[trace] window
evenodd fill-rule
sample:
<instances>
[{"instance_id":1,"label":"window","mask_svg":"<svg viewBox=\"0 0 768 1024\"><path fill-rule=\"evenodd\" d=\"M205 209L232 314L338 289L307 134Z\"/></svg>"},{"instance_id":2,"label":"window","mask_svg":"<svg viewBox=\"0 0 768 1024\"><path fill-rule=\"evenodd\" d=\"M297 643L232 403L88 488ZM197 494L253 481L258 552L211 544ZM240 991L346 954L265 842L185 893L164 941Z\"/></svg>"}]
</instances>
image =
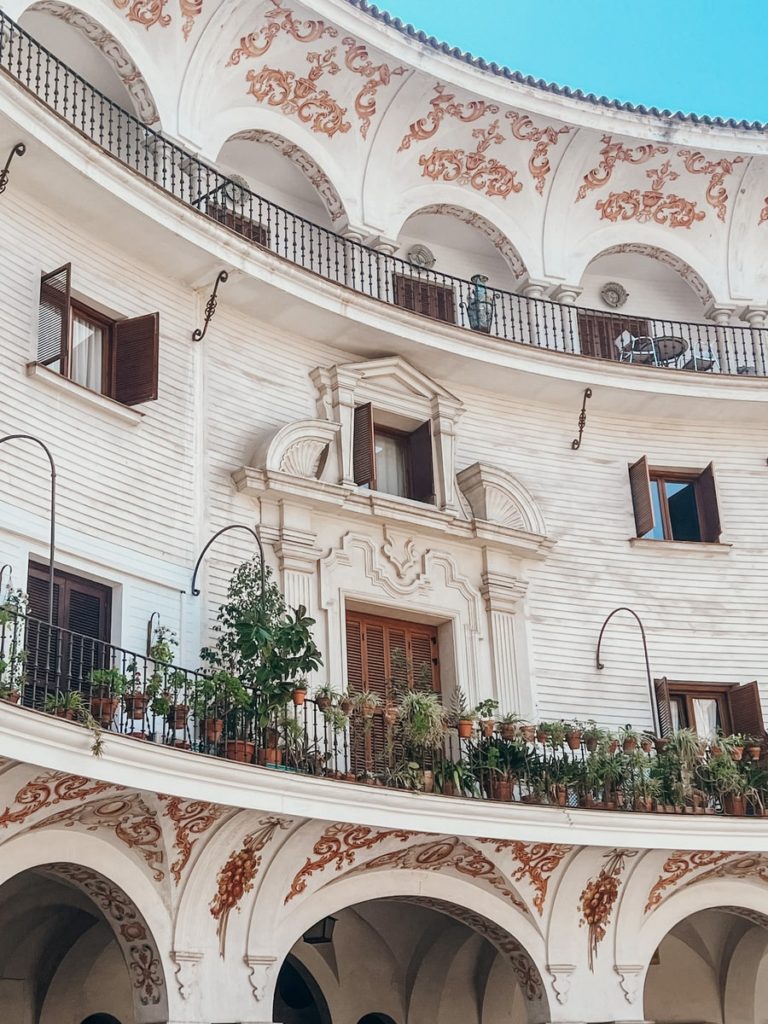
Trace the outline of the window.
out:
<instances>
[{"instance_id":1,"label":"window","mask_svg":"<svg viewBox=\"0 0 768 1024\"><path fill-rule=\"evenodd\" d=\"M237 213L220 204L209 201L206 206L206 213L215 220L251 241L264 247L269 247L269 231L267 227L245 215Z\"/></svg>"},{"instance_id":2,"label":"window","mask_svg":"<svg viewBox=\"0 0 768 1024\"><path fill-rule=\"evenodd\" d=\"M762 737L765 730L758 687L756 681L745 684L725 684L679 681L662 678L655 680L656 697L662 734L667 735L680 728L691 728L704 738L714 735L719 729L726 733L739 733L750 736Z\"/></svg>"},{"instance_id":3,"label":"window","mask_svg":"<svg viewBox=\"0 0 768 1024\"><path fill-rule=\"evenodd\" d=\"M604 314L594 311L578 309L577 314L577 323L580 346L582 354L610 360L619 360L621 355L620 347L616 345L616 341L625 331L635 337L648 337L650 332L650 323L646 320L632 317Z\"/></svg>"},{"instance_id":4,"label":"window","mask_svg":"<svg viewBox=\"0 0 768 1024\"><path fill-rule=\"evenodd\" d=\"M361 486L427 503L434 503L434 480L431 424L427 421L411 432L396 430L376 423L372 405L369 403L355 407L353 445L353 467L355 483Z\"/></svg>"},{"instance_id":5,"label":"window","mask_svg":"<svg viewBox=\"0 0 768 1024\"><path fill-rule=\"evenodd\" d=\"M346 618L348 688L351 693L367 690L377 694L383 703L394 698L398 688L430 689L440 693L437 627L348 611ZM351 759L355 771L370 771L381 766L387 750L387 733L381 709L375 713L372 726L369 731L352 730Z\"/></svg>"},{"instance_id":6,"label":"window","mask_svg":"<svg viewBox=\"0 0 768 1024\"><path fill-rule=\"evenodd\" d=\"M629 467L630 485L635 517L637 537L656 540L717 543L722 533L712 463L702 471L650 468L645 456Z\"/></svg>"},{"instance_id":7,"label":"window","mask_svg":"<svg viewBox=\"0 0 768 1024\"><path fill-rule=\"evenodd\" d=\"M420 277L401 274L394 274L394 303L406 309L449 323L455 323L455 300L453 288Z\"/></svg>"},{"instance_id":8,"label":"window","mask_svg":"<svg viewBox=\"0 0 768 1024\"><path fill-rule=\"evenodd\" d=\"M159 341L159 314L155 313L128 319L111 319L71 297L71 263L41 277L37 361L82 386L101 393L126 405L136 405L158 398Z\"/></svg>"},{"instance_id":9,"label":"window","mask_svg":"<svg viewBox=\"0 0 768 1024\"><path fill-rule=\"evenodd\" d=\"M59 687L82 688L92 669L107 664L111 624L111 589L105 585L57 570L54 574L54 626L69 631L72 635L59 633L48 629L49 567L30 562L28 573L29 623L27 628L28 680L25 702L37 705L44 699L46 689L50 692Z\"/></svg>"}]
</instances>

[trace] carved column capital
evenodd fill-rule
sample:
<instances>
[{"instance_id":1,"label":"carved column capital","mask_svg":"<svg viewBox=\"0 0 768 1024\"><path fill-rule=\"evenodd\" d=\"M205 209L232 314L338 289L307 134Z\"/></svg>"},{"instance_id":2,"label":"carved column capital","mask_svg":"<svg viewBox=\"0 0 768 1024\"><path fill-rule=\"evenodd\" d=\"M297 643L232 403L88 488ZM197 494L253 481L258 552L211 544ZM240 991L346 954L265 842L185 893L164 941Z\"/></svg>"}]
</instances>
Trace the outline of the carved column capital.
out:
<instances>
[{"instance_id":1,"label":"carved column capital","mask_svg":"<svg viewBox=\"0 0 768 1024\"><path fill-rule=\"evenodd\" d=\"M486 604L488 611L500 611L510 613L518 611L521 602L527 593L528 581L496 571L485 571L481 578L482 582L481 593Z\"/></svg>"},{"instance_id":2,"label":"carved column capital","mask_svg":"<svg viewBox=\"0 0 768 1024\"><path fill-rule=\"evenodd\" d=\"M554 301L566 305L573 305L583 290L581 286L561 283L552 288L550 294L550 298Z\"/></svg>"},{"instance_id":3,"label":"carved column capital","mask_svg":"<svg viewBox=\"0 0 768 1024\"><path fill-rule=\"evenodd\" d=\"M751 328L764 328L768 322L768 308L764 307L752 307L748 306L741 310L739 314L740 319L748 323Z\"/></svg>"},{"instance_id":4,"label":"carved column capital","mask_svg":"<svg viewBox=\"0 0 768 1024\"><path fill-rule=\"evenodd\" d=\"M726 326L736 314L737 310L733 304L719 303L713 300L705 309L705 316L719 326Z\"/></svg>"}]
</instances>

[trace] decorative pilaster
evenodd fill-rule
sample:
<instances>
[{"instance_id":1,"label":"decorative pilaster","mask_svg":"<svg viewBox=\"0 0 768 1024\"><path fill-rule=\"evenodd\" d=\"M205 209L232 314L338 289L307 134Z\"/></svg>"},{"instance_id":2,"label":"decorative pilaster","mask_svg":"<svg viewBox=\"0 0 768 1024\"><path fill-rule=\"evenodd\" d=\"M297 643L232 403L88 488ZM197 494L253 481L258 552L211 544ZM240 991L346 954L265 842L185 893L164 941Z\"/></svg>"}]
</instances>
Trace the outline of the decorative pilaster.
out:
<instances>
[{"instance_id":1,"label":"decorative pilaster","mask_svg":"<svg viewBox=\"0 0 768 1024\"><path fill-rule=\"evenodd\" d=\"M535 706L528 671L527 642L523 609L523 602L528 586L526 581L497 570L488 565L489 551L485 550L486 570L483 574L481 592L485 602L488 615L490 645L495 696L504 711L513 711L527 718L533 717Z\"/></svg>"},{"instance_id":2,"label":"decorative pilaster","mask_svg":"<svg viewBox=\"0 0 768 1024\"><path fill-rule=\"evenodd\" d=\"M448 403L444 398L437 396L432 400L432 425L435 461L438 479L436 489L439 507L447 511L457 511L455 459L455 425L461 412L460 408L453 402Z\"/></svg>"}]
</instances>

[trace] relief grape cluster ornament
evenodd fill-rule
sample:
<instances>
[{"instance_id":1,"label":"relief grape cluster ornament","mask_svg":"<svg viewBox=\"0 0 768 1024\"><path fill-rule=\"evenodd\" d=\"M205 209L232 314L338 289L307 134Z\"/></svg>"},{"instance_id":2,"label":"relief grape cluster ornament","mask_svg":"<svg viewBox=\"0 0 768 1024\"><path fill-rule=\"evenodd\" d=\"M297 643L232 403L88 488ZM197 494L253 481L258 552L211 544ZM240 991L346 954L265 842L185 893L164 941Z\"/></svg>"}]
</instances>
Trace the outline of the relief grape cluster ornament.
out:
<instances>
[{"instance_id":1,"label":"relief grape cluster ornament","mask_svg":"<svg viewBox=\"0 0 768 1024\"><path fill-rule=\"evenodd\" d=\"M600 943L605 937L613 909L619 895L623 875L628 859L637 855L637 851L615 849L605 856L605 862L599 874L594 878L589 880L580 896L581 924L587 924L589 937L588 958L590 972L594 970L594 960Z\"/></svg>"}]
</instances>

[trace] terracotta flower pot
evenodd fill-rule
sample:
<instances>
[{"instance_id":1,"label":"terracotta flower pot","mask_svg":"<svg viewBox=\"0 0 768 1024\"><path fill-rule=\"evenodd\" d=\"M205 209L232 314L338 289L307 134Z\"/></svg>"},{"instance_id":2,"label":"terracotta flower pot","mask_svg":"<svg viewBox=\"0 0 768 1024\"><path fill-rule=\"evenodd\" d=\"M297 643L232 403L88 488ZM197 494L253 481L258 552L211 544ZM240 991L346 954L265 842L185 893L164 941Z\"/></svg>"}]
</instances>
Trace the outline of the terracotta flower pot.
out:
<instances>
[{"instance_id":1,"label":"terracotta flower pot","mask_svg":"<svg viewBox=\"0 0 768 1024\"><path fill-rule=\"evenodd\" d=\"M339 706L341 710L344 714L348 716L352 713L353 709L353 703L350 699L346 698L341 700Z\"/></svg>"},{"instance_id":2,"label":"terracotta flower pot","mask_svg":"<svg viewBox=\"0 0 768 1024\"><path fill-rule=\"evenodd\" d=\"M732 760L737 762L742 760L743 756L744 748L743 746L736 746L731 749L731 756Z\"/></svg>"},{"instance_id":3,"label":"terracotta flower pot","mask_svg":"<svg viewBox=\"0 0 768 1024\"><path fill-rule=\"evenodd\" d=\"M494 801L507 802L512 802L512 794L513 786L511 780L500 778L493 778L491 781L491 797Z\"/></svg>"},{"instance_id":4,"label":"terracotta flower pot","mask_svg":"<svg viewBox=\"0 0 768 1024\"><path fill-rule=\"evenodd\" d=\"M124 697L124 705L127 718L134 721L143 719L146 714L146 710L148 699L145 694L131 694Z\"/></svg>"},{"instance_id":5,"label":"terracotta flower pot","mask_svg":"<svg viewBox=\"0 0 768 1024\"><path fill-rule=\"evenodd\" d=\"M588 738L585 742L586 748L588 752L593 752L597 749L598 743L598 738L593 736Z\"/></svg>"},{"instance_id":6,"label":"terracotta flower pot","mask_svg":"<svg viewBox=\"0 0 768 1024\"><path fill-rule=\"evenodd\" d=\"M724 810L726 814L736 816L744 816L746 813L746 805L745 798L741 795L727 795L724 799Z\"/></svg>"},{"instance_id":7,"label":"terracotta flower pot","mask_svg":"<svg viewBox=\"0 0 768 1024\"><path fill-rule=\"evenodd\" d=\"M513 741L517 732L517 728L516 724L504 723L500 725L500 731L502 738L506 741Z\"/></svg>"},{"instance_id":8,"label":"terracotta flower pot","mask_svg":"<svg viewBox=\"0 0 768 1024\"><path fill-rule=\"evenodd\" d=\"M12 704L18 704L20 700L21 696L21 692L17 690L18 691L10 691L4 695L2 699Z\"/></svg>"},{"instance_id":9,"label":"terracotta flower pot","mask_svg":"<svg viewBox=\"0 0 768 1024\"><path fill-rule=\"evenodd\" d=\"M650 753L653 746L653 742L649 739L643 739L641 742L641 749L646 753Z\"/></svg>"},{"instance_id":10,"label":"terracotta flower pot","mask_svg":"<svg viewBox=\"0 0 768 1024\"><path fill-rule=\"evenodd\" d=\"M524 742L529 743L533 743L535 739L536 732L534 726L530 725L524 725L521 730Z\"/></svg>"},{"instance_id":11,"label":"terracotta flower pot","mask_svg":"<svg viewBox=\"0 0 768 1024\"><path fill-rule=\"evenodd\" d=\"M722 753L722 748L716 744L712 744L710 748L710 753L711 751L712 756L720 756Z\"/></svg>"},{"instance_id":12,"label":"terracotta flower pot","mask_svg":"<svg viewBox=\"0 0 768 1024\"><path fill-rule=\"evenodd\" d=\"M628 754L632 753L636 750L637 746L637 741L633 739L625 739L622 744L623 752Z\"/></svg>"},{"instance_id":13,"label":"terracotta flower pot","mask_svg":"<svg viewBox=\"0 0 768 1024\"><path fill-rule=\"evenodd\" d=\"M471 738L473 731L473 722L470 720L460 720L457 725L459 738L466 739Z\"/></svg>"},{"instance_id":14,"label":"terracotta flower pot","mask_svg":"<svg viewBox=\"0 0 768 1024\"><path fill-rule=\"evenodd\" d=\"M759 760L762 755L762 746L757 745L747 747L750 758L754 760Z\"/></svg>"},{"instance_id":15,"label":"terracotta flower pot","mask_svg":"<svg viewBox=\"0 0 768 1024\"><path fill-rule=\"evenodd\" d=\"M302 689L295 689L292 693L293 704L296 706L300 706L304 705L306 697L306 690Z\"/></svg>"},{"instance_id":16,"label":"terracotta flower pot","mask_svg":"<svg viewBox=\"0 0 768 1024\"><path fill-rule=\"evenodd\" d=\"M109 727L121 703L120 698L101 696L93 696L91 699L91 712L93 716L99 723L103 727Z\"/></svg>"},{"instance_id":17,"label":"terracotta flower pot","mask_svg":"<svg viewBox=\"0 0 768 1024\"><path fill-rule=\"evenodd\" d=\"M618 741L614 739L610 741L608 749L609 754L615 754L618 749Z\"/></svg>"},{"instance_id":18,"label":"terracotta flower pot","mask_svg":"<svg viewBox=\"0 0 768 1024\"><path fill-rule=\"evenodd\" d=\"M656 737L653 741L657 753L663 753L667 746L669 742L669 737Z\"/></svg>"},{"instance_id":19,"label":"terracotta flower pot","mask_svg":"<svg viewBox=\"0 0 768 1024\"><path fill-rule=\"evenodd\" d=\"M434 771L425 769L422 773L423 787L423 793L432 793L434 790Z\"/></svg>"},{"instance_id":20,"label":"terracotta flower pot","mask_svg":"<svg viewBox=\"0 0 768 1024\"><path fill-rule=\"evenodd\" d=\"M316 696L316 703L319 710L322 711L326 710L330 707L332 702L330 697L325 696Z\"/></svg>"},{"instance_id":21,"label":"terracotta flower pot","mask_svg":"<svg viewBox=\"0 0 768 1024\"><path fill-rule=\"evenodd\" d=\"M205 737L206 742L212 744L217 744L220 742L223 730L223 719L219 718L200 719L200 727Z\"/></svg>"},{"instance_id":22,"label":"terracotta flower pot","mask_svg":"<svg viewBox=\"0 0 768 1024\"><path fill-rule=\"evenodd\" d=\"M370 704L362 704L361 707L361 712L363 717L369 719L373 717L376 709L374 705Z\"/></svg>"},{"instance_id":23,"label":"terracotta flower pot","mask_svg":"<svg viewBox=\"0 0 768 1024\"><path fill-rule=\"evenodd\" d=\"M396 707L389 705L383 709L383 717L387 726L391 727L395 725L398 715Z\"/></svg>"},{"instance_id":24,"label":"terracotta flower pot","mask_svg":"<svg viewBox=\"0 0 768 1024\"><path fill-rule=\"evenodd\" d=\"M558 786L556 790L556 797L558 806L562 807L566 806L567 802L567 790L565 786Z\"/></svg>"},{"instance_id":25,"label":"terracotta flower pot","mask_svg":"<svg viewBox=\"0 0 768 1024\"><path fill-rule=\"evenodd\" d=\"M492 737L494 732L495 726L495 721L492 719L483 720L480 724L482 733L484 737L488 738Z\"/></svg>"},{"instance_id":26,"label":"terracotta flower pot","mask_svg":"<svg viewBox=\"0 0 768 1024\"><path fill-rule=\"evenodd\" d=\"M581 731L577 730L573 730L566 733L566 741L568 746L571 751L578 751L581 747Z\"/></svg>"},{"instance_id":27,"label":"terracotta flower pot","mask_svg":"<svg viewBox=\"0 0 768 1024\"><path fill-rule=\"evenodd\" d=\"M456 795L454 785L452 781L447 780L443 782L442 791L443 796L452 796Z\"/></svg>"},{"instance_id":28,"label":"terracotta flower pot","mask_svg":"<svg viewBox=\"0 0 768 1024\"><path fill-rule=\"evenodd\" d=\"M54 711L54 716L62 718L70 721L75 719L75 711L70 708L56 708Z\"/></svg>"},{"instance_id":29,"label":"terracotta flower pot","mask_svg":"<svg viewBox=\"0 0 768 1024\"><path fill-rule=\"evenodd\" d=\"M267 747L258 749L257 758L258 765L278 765L282 764L283 758L283 751L275 747Z\"/></svg>"},{"instance_id":30,"label":"terracotta flower pot","mask_svg":"<svg viewBox=\"0 0 768 1024\"><path fill-rule=\"evenodd\" d=\"M255 745L252 741L232 740L226 740L224 747L224 758L243 763L252 763L255 749Z\"/></svg>"},{"instance_id":31,"label":"terracotta flower pot","mask_svg":"<svg viewBox=\"0 0 768 1024\"><path fill-rule=\"evenodd\" d=\"M536 730L536 741L542 744L546 744L547 740L547 733L541 730Z\"/></svg>"},{"instance_id":32,"label":"terracotta flower pot","mask_svg":"<svg viewBox=\"0 0 768 1024\"><path fill-rule=\"evenodd\" d=\"M187 720L189 709L187 705L183 704L177 704L171 706L169 710L169 722L174 730L182 730L186 728Z\"/></svg>"}]
</instances>

